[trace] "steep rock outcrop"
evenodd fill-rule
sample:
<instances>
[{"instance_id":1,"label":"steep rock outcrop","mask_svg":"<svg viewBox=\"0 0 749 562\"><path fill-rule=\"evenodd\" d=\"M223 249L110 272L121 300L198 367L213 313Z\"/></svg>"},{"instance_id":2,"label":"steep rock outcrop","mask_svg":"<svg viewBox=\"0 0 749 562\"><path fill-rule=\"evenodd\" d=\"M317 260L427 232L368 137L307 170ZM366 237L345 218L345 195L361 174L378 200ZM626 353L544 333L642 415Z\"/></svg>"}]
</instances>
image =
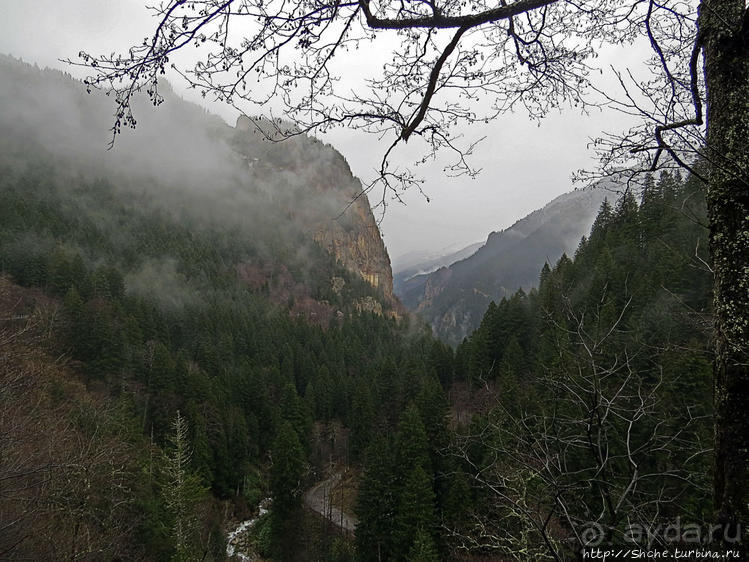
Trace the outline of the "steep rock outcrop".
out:
<instances>
[{"instance_id":1,"label":"steep rock outcrop","mask_svg":"<svg viewBox=\"0 0 749 562\"><path fill-rule=\"evenodd\" d=\"M263 186L276 201L286 209L286 215L306 231L342 265L349 270L358 274L373 287L381 291L386 302L394 307L398 304L393 292L393 276L389 257L376 221L360 182L353 175L343 156L332 147L305 135L293 136L280 142L281 130L288 132L291 128L288 124L240 116L235 127L233 145L246 161L248 170L257 184Z\"/></svg>"},{"instance_id":2,"label":"steep rock outcrop","mask_svg":"<svg viewBox=\"0 0 749 562\"><path fill-rule=\"evenodd\" d=\"M381 290L386 300L394 303L393 286L393 278L388 254L381 237L380 232L368 203L363 197L354 201L346 212L349 216L344 224L337 220L326 220L318 224L314 232L315 240L335 256L337 260L349 270L359 273L365 281L374 287Z\"/></svg>"}]
</instances>

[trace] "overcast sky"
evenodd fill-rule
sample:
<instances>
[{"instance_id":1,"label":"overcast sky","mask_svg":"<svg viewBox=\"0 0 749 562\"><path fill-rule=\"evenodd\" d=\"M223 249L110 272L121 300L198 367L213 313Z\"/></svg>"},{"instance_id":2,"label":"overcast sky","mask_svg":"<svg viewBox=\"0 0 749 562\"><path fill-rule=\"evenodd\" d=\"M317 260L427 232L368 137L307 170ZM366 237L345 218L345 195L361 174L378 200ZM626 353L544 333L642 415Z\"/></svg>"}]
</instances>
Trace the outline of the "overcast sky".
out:
<instances>
[{"instance_id":1,"label":"overcast sky","mask_svg":"<svg viewBox=\"0 0 749 562\"><path fill-rule=\"evenodd\" d=\"M413 251L436 252L454 250L484 239L492 231L502 229L561 194L574 188L570 175L580 168L591 168L595 164L587 147L588 140L605 129L609 131L624 127L625 123L618 114L596 112L589 116L569 111L551 115L538 125L519 113L504 117L489 124L467 128L467 138L487 137L476 151L474 162L483 171L477 179L444 177L438 164L422 170L426 178L425 191L431 202L414 192L407 194L405 206L395 203L389 205L381 226L390 255L393 259ZM144 0L0 0L0 51L43 66L65 69L59 58L75 58L81 49L95 54L122 50L139 41L152 30L153 21L144 7ZM373 137L359 132L339 130L325 137L347 158L355 174L366 178L378 164L384 147ZM630 49L604 52L598 64L604 69L615 59L619 66L636 65L644 53ZM210 109L233 124L236 116L230 109L210 104ZM176 90L189 99L199 101L176 80L172 80ZM67 68L72 74L82 74Z\"/></svg>"}]
</instances>

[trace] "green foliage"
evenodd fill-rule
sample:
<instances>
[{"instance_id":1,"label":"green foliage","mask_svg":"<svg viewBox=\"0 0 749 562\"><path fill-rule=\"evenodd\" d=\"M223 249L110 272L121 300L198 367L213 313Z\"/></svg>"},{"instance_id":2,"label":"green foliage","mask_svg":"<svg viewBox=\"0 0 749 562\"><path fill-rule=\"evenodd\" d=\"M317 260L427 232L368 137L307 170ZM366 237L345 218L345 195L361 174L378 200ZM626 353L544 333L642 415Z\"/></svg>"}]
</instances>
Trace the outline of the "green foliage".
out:
<instances>
[{"instance_id":1,"label":"green foliage","mask_svg":"<svg viewBox=\"0 0 749 562\"><path fill-rule=\"evenodd\" d=\"M291 511L299 507L301 503L302 482L306 463L303 449L295 430L289 422L283 422L271 450L273 462L271 469L270 484L273 501L273 514L281 514Z\"/></svg>"},{"instance_id":2,"label":"green foliage","mask_svg":"<svg viewBox=\"0 0 749 562\"><path fill-rule=\"evenodd\" d=\"M344 540L340 538L335 538L330 546L330 548L326 558L326 562L351 562L356 560L356 556L355 549L351 541Z\"/></svg>"},{"instance_id":3,"label":"green foliage","mask_svg":"<svg viewBox=\"0 0 749 562\"><path fill-rule=\"evenodd\" d=\"M269 557L272 555L272 523L270 514L265 514L258 519L254 526L253 533L256 538L255 544L256 550L260 556Z\"/></svg>"},{"instance_id":4,"label":"green foliage","mask_svg":"<svg viewBox=\"0 0 749 562\"><path fill-rule=\"evenodd\" d=\"M406 558L407 562L439 562L440 558L432 537L429 533L422 528L419 528L415 536L415 538Z\"/></svg>"},{"instance_id":5,"label":"green foliage","mask_svg":"<svg viewBox=\"0 0 749 562\"><path fill-rule=\"evenodd\" d=\"M393 522L394 528L393 539L395 551L401 553L410 553L419 529L431 538L436 529L435 504L435 495L433 489L432 475L426 472L422 466L416 465L406 475L405 479L399 489L399 496Z\"/></svg>"},{"instance_id":6,"label":"green foliage","mask_svg":"<svg viewBox=\"0 0 749 562\"><path fill-rule=\"evenodd\" d=\"M378 294L287 220L297 193L276 193L282 204L246 185L255 202L236 211L234 197L177 190L148 178L95 178L79 174L71 163L39 151L0 153L0 273L62 301L63 344L91 388L104 390L123 408L115 420L143 454L133 461L140 469L132 479L133 503L142 516L136 535L148 557L184 559L220 548L206 536L221 526L198 508L206 486L218 498L256 503L263 495L267 474L273 499L272 514L256 524L260 552L283 560L300 552L294 538L316 422L345 424L351 461L364 463L356 511L358 556L364 560L449 560L451 543L439 530L442 524L470 536L472 521L505 522L507 543L534 555L545 547L519 511L496 505L484 478L498 477L504 494L523 507L554 505L553 496L533 471L517 468L518 458L550 443L538 437L541 429L574 442L581 413L564 400L566 384L590 377L600 365L611 374L598 390L608 393L622 377L631 376L658 407L658 418L645 417L631 437L641 443L654 431L679 432L679 443L690 443L669 456L656 453L637 458L641 471L689 470L688 490L668 482L659 490L681 498L680 506L700 518L710 512L710 503L698 489L707 483L709 468L705 455L692 455L691 443L709 444L710 364L704 327L709 324L711 275L705 268L704 196L698 182L669 174L647 180L639 202L631 192L613 206L605 201L590 233L573 256L543 266L538 291L521 292L490 304L478 329L455 350L410 325L356 311L355 300ZM457 380L475 389L497 388L500 407L476 416L467 429L473 439L456 451L445 390ZM587 452L577 452L568 467L576 476L560 483L584 501L602 494L599 472L584 463ZM333 318L316 326L294 312L306 298L331 307ZM99 422L82 408L72 419L76 431L93 436ZM352 558L346 542L327 541L330 560ZM620 436L623 424L612 416L605 429ZM517 418L535 439L517 439ZM551 527L565 534L564 520L555 512ZM605 452L612 457L622 454L623 439ZM620 513L606 513L613 529L622 523ZM277 165L288 165L289 154L271 155ZM338 293L330 288L333 276L346 281ZM53 391L51 400L62 405L65 396ZM627 464L616 460L614 470L625 472ZM223 220L231 209L242 220ZM595 483L581 486L583 473ZM646 483L636 493L652 493Z\"/></svg>"},{"instance_id":7,"label":"green foliage","mask_svg":"<svg viewBox=\"0 0 749 562\"><path fill-rule=\"evenodd\" d=\"M367 451L364 475L360 485L357 509L360 522L357 528L357 541L360 558L364 560L406 560L406 555L427 556L436 549L438 497L435 488L442 495L446 480L439 484L436 478L447 464L445 457L447 444L446 407L441 389L426 381L419 394L419 405L425 413L429 424L426 428L418 407L413 402L404 410L392 443L381 437L376 439ZM420 544L414 547L414 542L419 530L423 531ZM428 431L435 440L430 441Z\"/></svg>"},{"instance_id":8,"label":"green foliage","mask_svg":"<svg viewBox=\"0 0 749 562\"><path fill-rule=\"evenodd\" d=\"M410 467L420 467L425 470L431 471L431 461L429 455L429 443L425 427L416 404L412 403L403 411L395 438L395 456L397 465L403 469L405 475Z\"/></svg>"},{"instance_id":9,"label":"green foliage","mask_svg":"<svg viewBox=\"0 0 749 562\"><path fill-rule=\"evenodd\" d=\"M164 503L172 521L171 530L171 537L174 547L174 554L171 559L179 562L192 560L197 557L198 536L197 538L198 523L196 509L206 491L200 484L200 478L190 471L191 450L188 440L188 428L186 420L178 410L172 425L174 433L170 436L162 473L163 482L161 486Z\"/></svg>"},{"instance_id":10,"label":"green foliage","mask_svg":"<svg viewBox=\"0 0 749 562\"><path fill-rule=\"evenodd\" d=\"M363 384L356 388L352 403L352 410L354 414L351 418L350 427L351 427L350 444L351 455L356 460L363 460L364 452L374 433L375 429L375 407L370 386Z\"/></svg>"},{"instance_id":11,"label":"green foliage","mask_svg":"<svg viewBox=\"0 0 749 562\"><path fill-rule=\"evenodd\" d=\"M273 463L270 470L270 489L273 502L271 513L271 550L278 559L285 560L289 558L295 547L294 542L287 539L299 525L303 480L306 469L306 461L304 451L294 428L289 421L284 421L281 425L271 450L272 459Z\"/></svg>"},{"instance_id":12,"label":"green foliage","mask_svg":"<svg viewBox=\"0 0 749 562\"><path fill-rule=\"evenodd\" d=\"M394 464L390 445L384 437L377 437L367 449L365 469L360 485L357 503L357 512L360 522L358 526L356 536L359 555L363 560L386 560L392 549L391 543L393 530L393 514L396 506Z\"/></svg>"},{"instance_id":13,"label":"green foliage","mask_svg":"<svg viewBox=\"0 0 749 562\"><path fill-rule=\"evenodd\" d=\"M481 475L472 514L497 533L496 548L514 556L521 552L548 552L546 545L574 534L567 512L586 521L596 517L612 536L622 532L623 520L677 517L698 521L709 516L709 484L710 402L711 354L708 335L711 309L711 275L707 267L704 193L698 181L665 174L657 180L647 177L639 205L632 191L624 194L613 207L605 201L587 239L582 240L573 259L563 256L555 266L542 269L538 291L522 292L489 307L478 330L458 347L458 377L475 384L496 383L500 405L483 416L477 416L469 429L469 436L462 445L463 471ZM467 494L467 485L456 478L446 495L444 514L460 529L466 515L455 495ZM544 538L537 532L546 517L567 527ZM659 474L658 482L639 477L643 474ZM495 481L501 495L483 484Z\"/></svg>"}]
</instances>

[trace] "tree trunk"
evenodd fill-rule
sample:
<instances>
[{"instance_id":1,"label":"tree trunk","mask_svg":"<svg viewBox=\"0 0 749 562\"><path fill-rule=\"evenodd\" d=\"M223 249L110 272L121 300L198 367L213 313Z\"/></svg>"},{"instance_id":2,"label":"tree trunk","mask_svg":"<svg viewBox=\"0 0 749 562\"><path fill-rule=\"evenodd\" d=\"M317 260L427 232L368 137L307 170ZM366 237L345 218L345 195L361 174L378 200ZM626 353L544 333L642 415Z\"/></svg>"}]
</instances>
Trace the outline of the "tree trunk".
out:
<instances>
[{"instance_id":1,"label":"tree trunk","mask_svg":"<svg viewBox=\"0 0 749 562\"><path fill-rule=\"evenodd\" d=\"M724 526L721 532L723 542L730 543L739 528L745 539L749 516L749 348L749 19L744 0L702 0L700 7L700 32L703 43L707 92L707 158L711 166L707 196L710 227L710 242L715 279L714 288L716 355L714 369L715 446L714 498L718 522ZM725 535L726 525L731 529Z\"/></svg>"}]
</instances>

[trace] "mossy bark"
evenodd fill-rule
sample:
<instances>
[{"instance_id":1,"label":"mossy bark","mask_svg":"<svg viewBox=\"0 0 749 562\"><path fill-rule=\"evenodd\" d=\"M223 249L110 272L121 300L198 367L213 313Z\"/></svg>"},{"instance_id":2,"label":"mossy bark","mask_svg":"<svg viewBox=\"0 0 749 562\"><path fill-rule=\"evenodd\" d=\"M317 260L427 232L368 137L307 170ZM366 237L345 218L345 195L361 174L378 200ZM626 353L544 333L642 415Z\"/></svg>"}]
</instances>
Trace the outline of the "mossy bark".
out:
<instances>
[{"instance_id":1,"label":"mossy bark","mask_svg":"<svg viewBox=\"0 0 749 562\"><path fill-rule=\"evenodd\" d=\"M739 524L745 537L749 519L749 160L749 20L744 0L702 0L700 7L700 35L703 43L707 92L707 143L706 156L710 166L708 190L708 206L712 259L715 279L714 290L716 354L714 373L715 435L715 505L718 522L731 527L732 534Z\"/></svg>"}]
</instances>

